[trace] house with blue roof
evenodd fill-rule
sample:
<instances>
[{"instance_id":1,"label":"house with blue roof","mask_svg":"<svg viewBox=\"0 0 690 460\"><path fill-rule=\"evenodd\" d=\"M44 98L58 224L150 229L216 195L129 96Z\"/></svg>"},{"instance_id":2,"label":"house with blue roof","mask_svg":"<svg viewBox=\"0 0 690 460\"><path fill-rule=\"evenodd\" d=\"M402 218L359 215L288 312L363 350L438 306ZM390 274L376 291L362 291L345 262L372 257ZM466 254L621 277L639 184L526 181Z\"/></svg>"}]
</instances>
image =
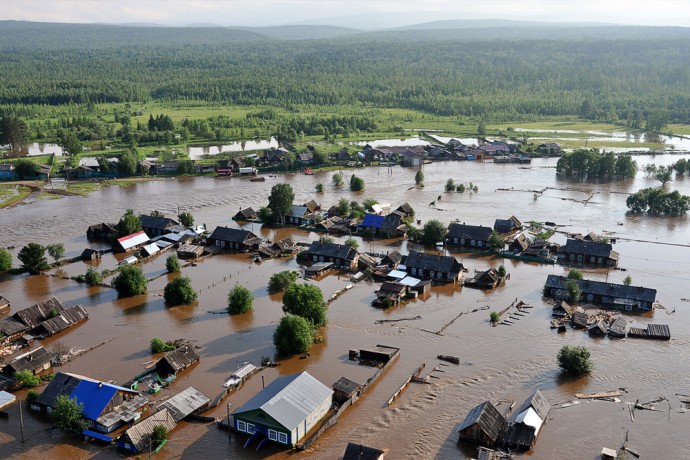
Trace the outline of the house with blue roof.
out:
<instances>
[{"instance_id":1,"label":"house with blue roof","mask_svg":"<svg viewBox=\"0 0 690 460\"><path fill-rule=\"evenodd\" d=\"M384 237L385 238L404 237L406 233L407 227L402 220L402 216L397 213L392 213L384 216L375 214L366 213L363 220L358 226L358 230L360 234L368 234L372 236Z\"/></svg>"}]
</instances>

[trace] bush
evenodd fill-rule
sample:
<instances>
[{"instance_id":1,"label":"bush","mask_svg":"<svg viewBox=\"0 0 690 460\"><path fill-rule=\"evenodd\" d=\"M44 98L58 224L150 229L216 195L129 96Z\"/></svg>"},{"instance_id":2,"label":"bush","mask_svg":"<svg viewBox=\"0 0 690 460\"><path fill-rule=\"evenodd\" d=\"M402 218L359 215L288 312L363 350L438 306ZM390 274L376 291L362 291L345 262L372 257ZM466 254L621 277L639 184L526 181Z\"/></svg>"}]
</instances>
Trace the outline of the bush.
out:
<instances>
[{"instance_id":1,"label":"bush","mask_svg":"<svg viewBox=\"0 0 690 460\"><path fill-rule=\"evenodd\" d=\"M173 344L166 342L158 337L153 337L150 342L150 347L151 353L155 354L157 353L171 351L175 350L177 348Z\"/></svg>"},{"instance_id":2,"label":"bush","mask_svg":"<svg viewBox=\"0 0 690 460\"><path fill-rule=\"evenodd\" d=\"M174 279L165 286L164 291L164 297L167 303L172 306L192 304L197 298L197 294L191 284L191 279L188 277L181 276Z\"/></svg>"},{"instance_id":3,"label":"bush","mask_svg":"<svg viewBox=\"0 0 690 460\"><path fill-rule=\"evenodd\" d=\"M438 220L432 219L425 224L423 228L422 243L429 245L436 245L436 243L443 240L447 232L446 226Z\"/></svg>"},{"instance_id":4,"label":"bush","mask_svg":"<svg viewBox=\"0 0 690 460\"><path fill-rule=\"evenodd\" d=\"M190 228L194 226L194 219L191 213L185 212L182 213L177 216L180 220L181 225L182 225L186 228Z\"/></svg>"},{"instance_id":5,"label":"bush","mask_svg":"<svg viewBox=\"0 0 690 460\"><path fill-rule=\"evenodd\" d=\"M357 250L359 246L359 244L357 240L351 237L347 239L346 239L344 243L345 245Z\"/></svg>"},{"instance_id":6,"label":"bush","mask_svg":"<svg viewBox=\"0 0 690 460\"><path fill-rule=\"evenodd\" d=\"M99 285L103 279L102 275L96 270L90 267L85 274L83 278L84 282L91 286Z\"/></svg>"},{"instance_id":7,"label":"bush","mask_svg":"<svg viewBox=\"0 0 690 460\"><path fill-rule=\"evenodd\" d=\"M505 278L507 274L507 272L506 268L502 265L500 265L498 269L497 268L498 273L501 278Z\"/></svg>"},{"instance_id":8,"label":"bush","mask_svg":"<svg viewBox=\"0 0 690 460\"><path fill-rule=\"evenodd\" d=\"M17 384L22 388L32 388L40 385L40 377L36 376L29 370L24 370L15 372L13 376Z\"/></svg>"},{"instance_id":9,"label":"bush","mask_svg":"<svg viewBox=\"0 0 690 460\"><path fill-rule=\"evenodd\" d=\"M254 297L251 291L245 287L238 284L236 284L230 291L228 295L228 306L226 311L231 314L242 314L251 310L252 308Z\"/></svg>"},{"instance_id":10,"label":"bush","mask_svg":"<svg viewBox=\"0 0 690 460\"><path fill-rule=\"evenodd\" d=\"M327 323L327 311L322 292L318 286L310 284L292 284L285 292L283 299L283 311L286 313L300 316L308 320L316 327L321 327Z\"/></svg>"},{"instance_id":11,"label":"bush","mask_svg":"<svg viewBox=\"0 0 690 460\"><path fill-rule=\"evenodd\" d=\"M286 290L286 289L296 281L299 275L298 271L290 270L286 270L275 274L271 276L269 280L268 287L268 292L272 294Z\"/></svg>"},{"instance_id":12,"label":"bush","mask_svg":"<svg viewBox=\"0 0 690 460\"><path fill-rule=\"evenodd\" d=\"M583 346L566 346L568 345L562 347L558 353L557 358L560 367L567 373L578 376L589 374L591 372L593 365L591 361L591 356L589 350Z\"/></svg>"},{"instance_id":13,"label":"bush","mask_svg":"<svg viewBox=\"0 0 690 460\"><path fill-rule=\"evenodd\" d=\"M576 269L571 269L567 277L570 280L582 280L583 278L583 273L580 271Z\"/></svg>"},{"instance_id":14,"label":"bush","mask_svg":"<svg viewBox=\"0 0 690 460\"><path fill-rule=\"evenodd\" d=\"M38 243L29 243L20 250L17 256L22 263L22 268L32 274L37 274L44 270L48 269L49 265L45 256L46 248Z\"/></svg>"},{"instance_id":15,"label":"bush","mask_svg":"<svg viewBox=\"0 0 690 460\"><path fill-rule=\"evenodd\" d=\"M167 440L167 430L165 426L161 425L156 425L153 429L152 436L151 434L152 448L154 449L158 447L162 444Z\"/></svg>"},{"instance_id":16,"label":"bush","mask_svg":"<svg viewBox=\"0 0 690 460\"><path fill-rule=\"evenodd\" d=\"M364 190L365 186L364 180L361 178L354 175L353 175L350 182L350 189L353 191L360 191Z\"/></svg>"},{"instance_id":17,"label":"bush","mask_svg":"<svg viewBox=\"0 0 690 460\"><path fill-rule=\"evenodd\" d=\"M317 193L323 193L324 191L324 187L323 183L320 183L320 182L316 184L315 189Z\"/></svg>"},{"instance_id":18,"label":"bush","mask_svg":"<svg viewBox=\"0 0 690 460\"><path fill-rule=\"evenodd\" d=\"M309 321L300 316L288 314L282 318L273 335L273 341L278 354L285 356L308 351L314 339L312 326Z\"/></svg>"},{"instance_id":19,"label":"bush","mask_svg":"<svg viewBox=\"0 0 690 460\"><path fill-rule=\"evenodd\" d=\"M343 184L343 175L339 173L335 173L332 177L333 183L337 188Z\"/></svg>"},{"instance_id":20,"label":"bush","mask_svg":"<svg viewBox=\"0 0 690 460\"><path fill-rule=\"evenodd\" d=\"M566 282L565 286L568 296L569 300L573 302L578 302L581 297L581 290L576 280L570 279Z\"/></svg>"},{"instance_id":21,"label":"bush","mask_svg":"<svg viewBox=\"0 0 690 460\"><path fill-rule=\"evenodd\" d=\"M418 185L423 185L424 178L424 174L422 170L420 170L422 169L418 170L415 176L415 183Z\"/></svg>"},{"instance_id":22,"label":"bush","mask_svg":"<svg viewBox=\"0 0 690 460\"><path fill-rule=\"evenodd\" d=\"M500 315L498 312L494 311L493 310L490 314L490 321L493 323L498 323L500 320Z\"/></svg>"},{"instance_id":23,"label":"bush","mask_svg":"<svg viewBox=\"0 0 690 460\"><path fill-rule=\"evenodd\" d=\"M497 232L496 231L492 231L489 237L488 242L490 248L494 250L501 250L503 249L505 245L505 241L503 237Z\"/></svg>"},{"instance_id":24,"label":"bush","mask_svg":"<svg viewBox=\"0 0 690 460\"><path fill-rule=\"evenodd\" d=\"M147 281L142 269L134 266L124 266L119 269L119 273L113 281L113 285L121 297L129 297L145 293L147 290Z\"/></svg>"},{"instance_id":25,"label":"bush","mask_svg":"<svg viewBox=\"0 0 690 460\"><path fill-rule=\"evenodd\" d=\"M172 273L180 271L180 265L178 257L175 255L170 255L166 260L166 270L170 273Z\"/></svg>"},{"instance_id":26,"label":"bush","mask_svg":"<svg viewBox=\"0 0 690 460\"><path fill-rule=\"evenodd\" d=\"M11 269L12 267L12 257L8 250L2 249L0 249L0 272L3 272Z\"/></svg>"},{"instance_id":27,"label":"bush","mask_svg":"<svg viewBox=\"0 0 690 460\"><path fill-rule=\"evenodd\" d=\"M54 259L56 263L64 256L65 250L63 243L57 243L55 244L51 244L46 247L46 249L50 256Z\"/></svg>"},{"instance_id":28,"label":"bush","mask_svg":"<svg viewBox=\"0 0 690 460\"><path fill-rule=\"evenodd\" d=\"M64 430L73 432L80 433L85 429L87 425L83 415L84 405L75 398L71 398L67 395L60 395L56 398L51 415L51 422L57 427Z\"/></svg>"},{"instance_id":29,"label":"bush","mask_svg":"<svg viewBox=\"0 0 690 460\"><path fill-rule=\"evenodd\" d=\"M33 390L29 390L26 397L26 400L30 403L36 400L38 396L38 394L35 390L31 389Z\"/></svg>"},{"instance_id":30,"label":"bush","mask_svg":"<svg viewBox=\"0 0 690 460\"><path fill-rule=\"evenodd\" d=\"M448 179L446 184L445 187L445 191L450 192L455 191L455 184L453 179L451 178L452 179Z\"/></svg>"}]
</instances>

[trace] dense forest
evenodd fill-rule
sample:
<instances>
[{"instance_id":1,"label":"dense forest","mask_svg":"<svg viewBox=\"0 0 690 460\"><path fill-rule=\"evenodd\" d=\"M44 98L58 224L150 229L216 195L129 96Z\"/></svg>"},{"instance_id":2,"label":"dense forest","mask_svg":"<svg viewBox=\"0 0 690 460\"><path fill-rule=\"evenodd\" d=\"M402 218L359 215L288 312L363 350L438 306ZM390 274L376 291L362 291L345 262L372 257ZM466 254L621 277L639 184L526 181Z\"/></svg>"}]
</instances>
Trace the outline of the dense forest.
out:
<instances>
[{"instance_id":1,"label":"dense forest","mask_svg":"<svg viewBox=\"0 0 690 460\"><path fill-rule=\"evenodd\" d=\"M252 29L162 28L69 25L5 22L0 29L0 103L7 111L22 105L46 105L189 100L238 105L260 105L292 110L301 105L406 108L442 115L475 117L491 121L519 120L527 116L577 115L591 120L622 121L633 127L643 119L659 120L659 127L667 122L690 123L690 49L687 45L690 32L676 28L637 28L640 39L631 38L633 28L620 28L618 39L615 28L598 28L600 37L595 39L583 29L569 28L555 39L537 38L538 34L551 35L548 28L513 33L491 34L495 29L397 31L393 40L390 32L350 34L335 38L280 40ZM309 131L309 127L291 125L291 129Z\"/></svg>"}]
</instances>

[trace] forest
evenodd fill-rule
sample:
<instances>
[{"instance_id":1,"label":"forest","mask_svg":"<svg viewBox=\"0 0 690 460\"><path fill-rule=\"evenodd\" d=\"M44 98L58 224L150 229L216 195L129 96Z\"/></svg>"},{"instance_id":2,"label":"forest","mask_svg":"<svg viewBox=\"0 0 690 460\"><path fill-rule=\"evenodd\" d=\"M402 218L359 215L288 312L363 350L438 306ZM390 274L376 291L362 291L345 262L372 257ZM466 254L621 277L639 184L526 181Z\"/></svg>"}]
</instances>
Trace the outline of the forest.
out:
<instances>
[{"instance_id":1,"label":"forest","mask_svg":"<svg viewBox=\"0 0 690 460\"><path fill-rule=\"evenodd\" d=\"M561 35L540 31L491 33L501 29L472 30L399 31L395 40L389 32L343 35L333 38L281 40L253 29L163 28L64 25L6 22L0 28L0 110L21 116L27 105L35 107L157 101L197 101L213 104L271 107L297 115L278 124L281 131L320 132L326 125L298 116L301 107L343 106L411 109L435 115L472 117L490 122L515 121L538 117L573 115L589 120L621 122L635 128L643 120L655 120L648 128L661 128L667 123L690 123L690 47L686 47L690 33L672 28L641 28L636 36L629 27L614 31L602 28L598 39L572 28ZM373 121L360 119L349 122L365 130Z\"/></svg>"}]
</instances>

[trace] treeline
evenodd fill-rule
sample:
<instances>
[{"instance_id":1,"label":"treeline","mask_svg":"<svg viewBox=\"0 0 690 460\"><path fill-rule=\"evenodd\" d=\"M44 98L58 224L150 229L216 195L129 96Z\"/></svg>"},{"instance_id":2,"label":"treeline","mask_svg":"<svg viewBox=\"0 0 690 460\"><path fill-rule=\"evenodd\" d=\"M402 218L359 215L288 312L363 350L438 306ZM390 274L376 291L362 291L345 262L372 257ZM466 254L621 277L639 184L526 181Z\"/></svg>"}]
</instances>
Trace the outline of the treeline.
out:
<instances>
[{"instance_id":1,"label":"treeline","mask_svg":"<svg viewBox=\"0 0 690 460\"><path fill-rule=\"evenodd\" d=\"M587 149L579 149L572 152L564 153L557 163L557 174L567 177L582 179L588 178L607 179L605 180L630 178L635 176L637 171L637 165L629 154L617 154L609 152L601 153L595 150Z\"/></svg>"},{"instance_id":2,"label":"treeline","mask_svg":"<svg viewBox=\"0 0 690 460\"><path fill-rule=\"evenodd\" d=\"M93 104L103 102L190 101L240 105L262 105L290 109L295 106L343 106L408 108L441 115L479 117L489 121L519 120L527 116L579 115L591 120L622 121L659 128L667 122L690 122L690 50L685 40L531 41L473 41L449 37L432 42L379 40L375 36L329 40L289 41L264 40L202 44L195 40L184 46L175 40L161 47L156 40L131 47L100 48L0 46L0 104L23 105ZM304 120L280 127L285 132L319 130Z\"/></svg>"},{"instance_id":3,"label":"treeline","mask_svg":"<svg viewBox=\"0 0 690 460\"><path fill-rule=\"evenodd\" d=\"M682 194L676 190L672 192L666 192L662 189L647 188L637 192L626 199L626 204L633 213L645 213L656 215L676 216L685 214L690 208L690 197Z\"/></svg>"}]
</instances>

